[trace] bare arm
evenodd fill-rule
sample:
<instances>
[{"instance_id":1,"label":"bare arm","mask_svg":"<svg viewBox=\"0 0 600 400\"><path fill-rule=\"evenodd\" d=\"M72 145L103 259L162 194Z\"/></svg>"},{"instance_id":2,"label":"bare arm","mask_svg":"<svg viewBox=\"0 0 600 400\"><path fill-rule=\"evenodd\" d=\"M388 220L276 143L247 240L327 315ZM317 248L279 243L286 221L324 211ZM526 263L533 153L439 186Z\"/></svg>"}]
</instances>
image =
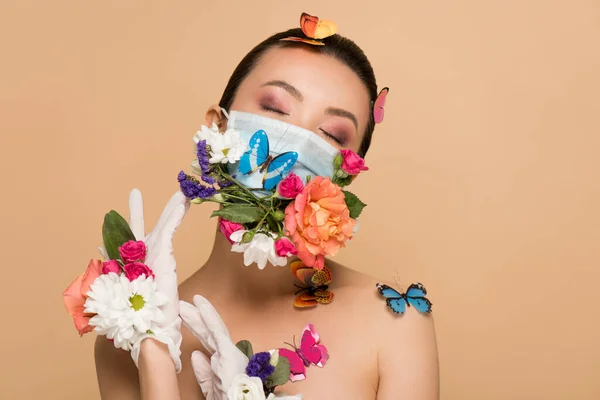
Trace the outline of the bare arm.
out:
<instances>
[{"instance_id":1,"label":"bare arm","mask_svg":"<svg viewBox=\"0 0 600 400\"><path fill-rule=\"evenodd\" d=\"M181 400L175 367L166 345L152 339L147 339L142 342L139 360L139 377L142 400Z\"/></svg>"},{"instance_id":2,"label":"bare arm","mask_svg":"<svg viewBox=\"0 0 600 400\"><path fill-rule=\"evenodd\" d=\"M136 367L128 352L116 348L103 335L96 338L95 351L96 371L102 400L153 400L157 399L174 400L180 400L180 395L174 365L165 346L159 342L149 339L143 341L139 361L139 371Z\"/></svg>"},{"instance_id":3,"label":"bare arm","mask_svg":"<svg viewBox=\"0 0 600 400\"><path fill-rule=\"evenodd\" d=\"M432 314L421 314L410 307L403 316L397 316L392 314L382 315L379 360L380 379L377 400L392 400L400 397L415 400L439 400L439 371L436 338Z\"/></svg>"}]
</instances>

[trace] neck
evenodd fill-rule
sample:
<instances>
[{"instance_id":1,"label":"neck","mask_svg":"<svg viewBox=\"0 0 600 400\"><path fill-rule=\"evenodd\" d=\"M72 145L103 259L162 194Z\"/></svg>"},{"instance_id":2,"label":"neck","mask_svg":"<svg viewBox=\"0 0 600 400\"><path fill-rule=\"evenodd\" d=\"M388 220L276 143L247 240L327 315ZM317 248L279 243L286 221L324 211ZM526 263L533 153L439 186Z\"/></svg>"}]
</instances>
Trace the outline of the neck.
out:
<instances>
[{"instance_id":1,"label":"neck","mask_svg":"<svg viewBox=\"0 0 600 400\"><path fill-rule=\"evenodd\" d=\"M293 283L297 283L288 266L274 266L269 263L261 271L255 263L245 267L243 260L243 253L236 253L231 251L231 244L223 235L217 232L210 257L199 273L204 284L219 287L224 296L228 293L239 301L241 299L261 302L274 297L288 296L296 291Z\"/></svg>"}]
</instances>

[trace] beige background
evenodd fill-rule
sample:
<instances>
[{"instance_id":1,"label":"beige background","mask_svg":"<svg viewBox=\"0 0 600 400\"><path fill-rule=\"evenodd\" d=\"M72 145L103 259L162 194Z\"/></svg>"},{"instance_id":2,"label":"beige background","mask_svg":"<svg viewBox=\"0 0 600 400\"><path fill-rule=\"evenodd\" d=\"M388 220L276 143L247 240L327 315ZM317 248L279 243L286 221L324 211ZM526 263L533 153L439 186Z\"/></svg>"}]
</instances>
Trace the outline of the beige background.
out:
<instances>
[{"instance_id":1,"label":"beige background","mask_svg":"<svg viewBox=\"0 0 600 400\"><path fill-rule=\"evenodd\" d=\"M176 174L192 160L191 137L203 121L204 109L217 100L236 63L253 46L270 34L296 25L301 10L338 21L341 32L356 40L370 56L380 84L391 86L385 123L378 127L367 161L372 170L355 184L355 190L369 206L361 220L361 233L338 259L359 270L390 281L396 269L406 285L418 279L429 288L438 332L443 399L600 399L600 325L598 321L600 267L600 4L597 0L409 1L231 1L227 2L123 0L83 1L2 0L0 7L0 106L2 289L0 399L98 399L92 355L93 333L80 340L62 304L61 293L97 252L103 215L112 207L126 214L128 191L137 185L145 195L147 219L151 225L177 185ZM195 206L186 219L175 242L182 280L204 262L212 242L214 222L207 219L211 206Z\"/></svg>"}]
</instances>

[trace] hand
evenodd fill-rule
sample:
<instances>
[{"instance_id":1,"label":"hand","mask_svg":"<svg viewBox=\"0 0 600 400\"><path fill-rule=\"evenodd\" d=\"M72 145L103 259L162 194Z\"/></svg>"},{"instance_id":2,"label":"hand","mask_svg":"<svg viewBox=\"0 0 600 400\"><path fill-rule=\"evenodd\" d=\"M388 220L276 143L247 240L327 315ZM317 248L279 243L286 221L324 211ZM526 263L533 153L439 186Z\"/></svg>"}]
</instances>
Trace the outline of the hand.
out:
<instances>
[{"instance_id":1,"label":"hand","mask_svg":"<svg viewBox=\"0 0 600 400\"><path fill-rule=\"evenodd\" d=\"M138 189L133 189L130 194L129 199L130 218L128 222L136 240L143 240L147 247L146 265L151 268L155 275L155 280L157 291L165 295L168 299L168 303L161 307L164 317L164 322L150 334L143 335L133 346L130 353L137 367L140 350L140 345L143 340L150 337L167 345L171 357L175 365L177 373L181 371L180 348L182 337L180 329L181 321L179 314L178 285L176 271L176 263L173 253L172 240L175 232L189 208L189 200L179 191L172 196L163 211L156 225L150 234L145 236L142 195ZM105 249L100 248L101 253L107 258Z\"/></svg>"},{"instance_id":2,"label":"hand","mask_svg":"<svg viewBox=\"0 0 600 400\"><path fill-rule=\"evenodd\" d=\"M237 347L231 340L228 330L220 316L208 300L197 294L193 299L193 305L180 300L180 314L184 325L194 336L198 338L206 350L211 354L210 359L203 353L199 351L194 351L191 356L194 373L206 400L228 400L237 399L236 391L231 389L236 377L241 374L245 374L245 369L249 360ZM301 400L303 395L289 396L276 396L272 393L266 399L295 400ZM260 393L256 399L265 399L261 384Z\"/></svg>"},{"instance_id":3,"label":"hand","mask_svg":"<svg viewBox=\"0 0 600 400\"><path fill-rule=\"evenodd\" d=\"M204 395L207 400L227 400L227 390L231 385L235 376L244 372L249 360L232 342L227 328L220 316L211 304L203 296L197 295L193 298L194 305L180 300L180 314L184 325L195 337L199 339L202 345L211 355L210 359L203 353L199 351L194 351L191 356L194 373Z\"/></svg>"}]
</instances>

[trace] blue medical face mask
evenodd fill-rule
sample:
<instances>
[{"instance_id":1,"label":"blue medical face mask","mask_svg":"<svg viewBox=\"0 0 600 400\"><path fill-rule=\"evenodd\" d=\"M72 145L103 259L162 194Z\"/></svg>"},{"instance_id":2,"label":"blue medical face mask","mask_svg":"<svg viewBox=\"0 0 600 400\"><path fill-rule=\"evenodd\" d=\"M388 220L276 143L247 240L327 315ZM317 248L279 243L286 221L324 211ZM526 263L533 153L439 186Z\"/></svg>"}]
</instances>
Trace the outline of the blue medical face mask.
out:
<instances>
[{"instance_id":1,"label":"blue medical face mask","mask_svg":"<svg viewBox=\"0 0 600 400\"><path fill-rule=\"evenodd\" d=\"M291 172L296 173L304 182L309 177L321 176L333 178L334 170L334 159L340 151L317 134L309 130L281 121L250 113L235 111L231 111L228 116L228 129L238 130L243 143L248 143L250 151L245 154L236 164L228 164L228 173L236 175L236 179L248 188L259 189L266 189L261 194L267 195L267 191L274 189L281 180Z\"/></svg>"}]
</instances>

